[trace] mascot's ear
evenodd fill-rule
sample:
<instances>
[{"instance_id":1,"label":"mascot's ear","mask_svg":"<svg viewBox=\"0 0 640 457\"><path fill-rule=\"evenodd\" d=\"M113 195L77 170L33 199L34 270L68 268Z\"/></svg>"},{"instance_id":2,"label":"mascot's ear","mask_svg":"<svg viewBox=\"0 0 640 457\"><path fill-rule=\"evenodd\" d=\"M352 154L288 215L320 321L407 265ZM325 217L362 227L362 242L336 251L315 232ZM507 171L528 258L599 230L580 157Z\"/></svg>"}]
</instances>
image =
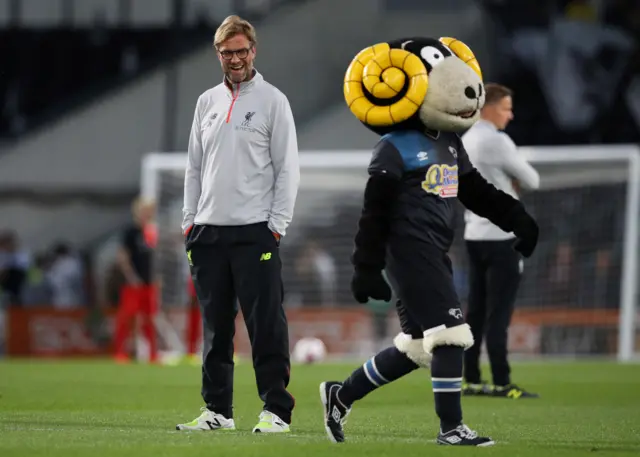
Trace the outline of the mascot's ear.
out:
<instances>
[{"instance_id":1,"label":"mascot's ear","mask_svg":"<svg viewBox=\"0 0 640 457\"><path fill-rule=\"evenodd\" d=\"M483 78L481 69L479 63L476 58L474 54L468 46L464 43L454 38L448 37L442 37L438 40L446 46L459 58L474 70L475 74L476 72L482 81Z\"/></svg>"},{"instance_id":2,"label":"mascot's ear","mask_svg":"<svg viewBox=\"0 0 640 457\"><path fill-rule=\"evenodd\" d=\"M411 118L418 110L425 98L428 86L428 76L425 66L418 56L402 49L392 49L388 43L380 43L362 50L353 60L345 73L343 92L346 102L353 114L362 122L373 127L391 126Z\"/></svg>"}]
</instances>

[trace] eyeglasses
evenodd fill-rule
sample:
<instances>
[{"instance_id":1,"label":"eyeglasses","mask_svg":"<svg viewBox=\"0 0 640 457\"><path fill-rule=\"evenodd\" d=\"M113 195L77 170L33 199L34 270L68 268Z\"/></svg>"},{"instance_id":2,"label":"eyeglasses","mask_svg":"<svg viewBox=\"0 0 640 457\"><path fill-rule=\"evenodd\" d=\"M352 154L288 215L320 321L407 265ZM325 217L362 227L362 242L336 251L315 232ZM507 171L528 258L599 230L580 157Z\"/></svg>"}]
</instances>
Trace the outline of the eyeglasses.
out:
<instances>
[{"instance_id":1,"label":"eyeglasses","mask_svg":"<svg viewBox=\"0 0 640 457\"><path fill-rule=\"evenodd\" d=\"M248 55L251 48L241 48L243 49L233 50L228 50L218 51L223 59L226 60L230 60L232 59L234 54L240 59L245 59Z\"/></svg>"}]
</instances>

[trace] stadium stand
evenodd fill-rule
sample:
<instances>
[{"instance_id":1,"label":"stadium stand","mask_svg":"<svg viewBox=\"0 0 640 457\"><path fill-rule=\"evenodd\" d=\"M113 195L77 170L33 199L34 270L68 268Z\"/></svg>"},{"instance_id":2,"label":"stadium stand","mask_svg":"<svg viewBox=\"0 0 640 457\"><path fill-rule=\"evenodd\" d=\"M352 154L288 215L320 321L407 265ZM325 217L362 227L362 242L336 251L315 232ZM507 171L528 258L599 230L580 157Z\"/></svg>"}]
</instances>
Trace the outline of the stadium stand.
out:
<instances>
[{"instance_id":1,"label":"stadium stand","mask_svg":"<svg viewBox=\"0 0 640 457\"><path fill-rule=\"evenodd\" d=\"M507 130L518 144L541 144L636 143L640 141L640 108L638 88L640 84L640 5L632 0L618 0L599 3L579 0L553 0L544 2L529 0L506 1L482 0L487 15L494 21L492 45L498 54L493 79L514 88L516 95L515 118Z\"/></svg>"},{"instance_id":2,"label":"stadium stand","mask_svg":"<svg viewBox=\"0 0 640 457\"><path fill-rule=\"evenodd\" d=\"M227 1L214 2L161 0L145 10L149 15L135 18L135 2L103 2L92 0L94 7L92 16L82 18L88 5L75 5L69 11L64 2L13 2L17 7L5 13L6 24L0 27L0 59L11 64L4 66L0 80L0 140L8 141L26 135L73 110L90 103L108 92L123 86L155 69L172 62L210 39L218 21L238 5L247 2ZM290 0L271 0L246 5L238 11L251 20L256 20L276 11L278 7L293 2ZM52 15L33 15L28 12L38 6L48 7ZM153 12L158 10L165 12L159 16ZM116 3L123 7L114 9Z\"/></svg>"}]
</instances>

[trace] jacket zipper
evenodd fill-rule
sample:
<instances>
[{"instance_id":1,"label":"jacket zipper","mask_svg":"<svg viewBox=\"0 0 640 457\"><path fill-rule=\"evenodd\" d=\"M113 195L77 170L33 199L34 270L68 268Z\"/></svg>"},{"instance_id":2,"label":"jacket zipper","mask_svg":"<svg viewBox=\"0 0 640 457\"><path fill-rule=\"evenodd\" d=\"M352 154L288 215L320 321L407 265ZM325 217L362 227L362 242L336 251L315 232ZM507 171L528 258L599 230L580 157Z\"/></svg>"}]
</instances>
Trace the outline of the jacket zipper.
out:
<instances>
[{"instance_id":1,"label":"jacket zipper","mask_svg":"<svg viewBox=\"0 0 640 457\"><path fill-rule=\"evenodd\" d=\"M234 105L239 95L240 88L240 84L237 85L237 90L234 94L233 89L234 88L231 88L232 94L232 101L228 111L227 120L226 118L226 123L229 123Z\"/></svg>"}]
</instances>

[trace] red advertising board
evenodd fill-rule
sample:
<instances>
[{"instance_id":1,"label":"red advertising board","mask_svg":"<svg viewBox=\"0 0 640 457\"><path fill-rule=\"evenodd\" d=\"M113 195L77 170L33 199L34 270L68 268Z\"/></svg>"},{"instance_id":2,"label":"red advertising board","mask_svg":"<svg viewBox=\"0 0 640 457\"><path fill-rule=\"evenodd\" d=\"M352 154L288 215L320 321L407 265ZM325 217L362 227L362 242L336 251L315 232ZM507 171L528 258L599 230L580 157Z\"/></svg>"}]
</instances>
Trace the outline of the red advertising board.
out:
<instances>
[{"instance_id":1,"label":"red advertising board","mask_svg":"<svg viewBox=\"0 0 640 457\"><path fill-rule=\"evenodd\" d=\"M105 356L111 353L110 345L101 345L91 338L88 328L89 313L85 310L60 310L45 308L13 308L8 311L6 324L7 334L7 352L9 356L50 357L70 357ZM339 355L359 353L371 346L373 326L369 312L363 308L312 308L287 310L290 329L290 341L292 345L301 337L315 336L324 341L330 354ZM516 312L510 330L509 348L513 352L527 354L540 354L542 331L545 327L617 327L618 319L617 310L571 310L556 309L552 310L525 310ZM251 353L246 329L241 315L238 315L236 325L235 351L245 355ZM181 338L185 333L186 312L182 309L170 311L165 316ZM105 328L108 338L112 333L114 310L108 310L103 313ZM392 312L388 318L388 335L395 335L399 330L397 319Z\"/></svg>"}]
</instances>

